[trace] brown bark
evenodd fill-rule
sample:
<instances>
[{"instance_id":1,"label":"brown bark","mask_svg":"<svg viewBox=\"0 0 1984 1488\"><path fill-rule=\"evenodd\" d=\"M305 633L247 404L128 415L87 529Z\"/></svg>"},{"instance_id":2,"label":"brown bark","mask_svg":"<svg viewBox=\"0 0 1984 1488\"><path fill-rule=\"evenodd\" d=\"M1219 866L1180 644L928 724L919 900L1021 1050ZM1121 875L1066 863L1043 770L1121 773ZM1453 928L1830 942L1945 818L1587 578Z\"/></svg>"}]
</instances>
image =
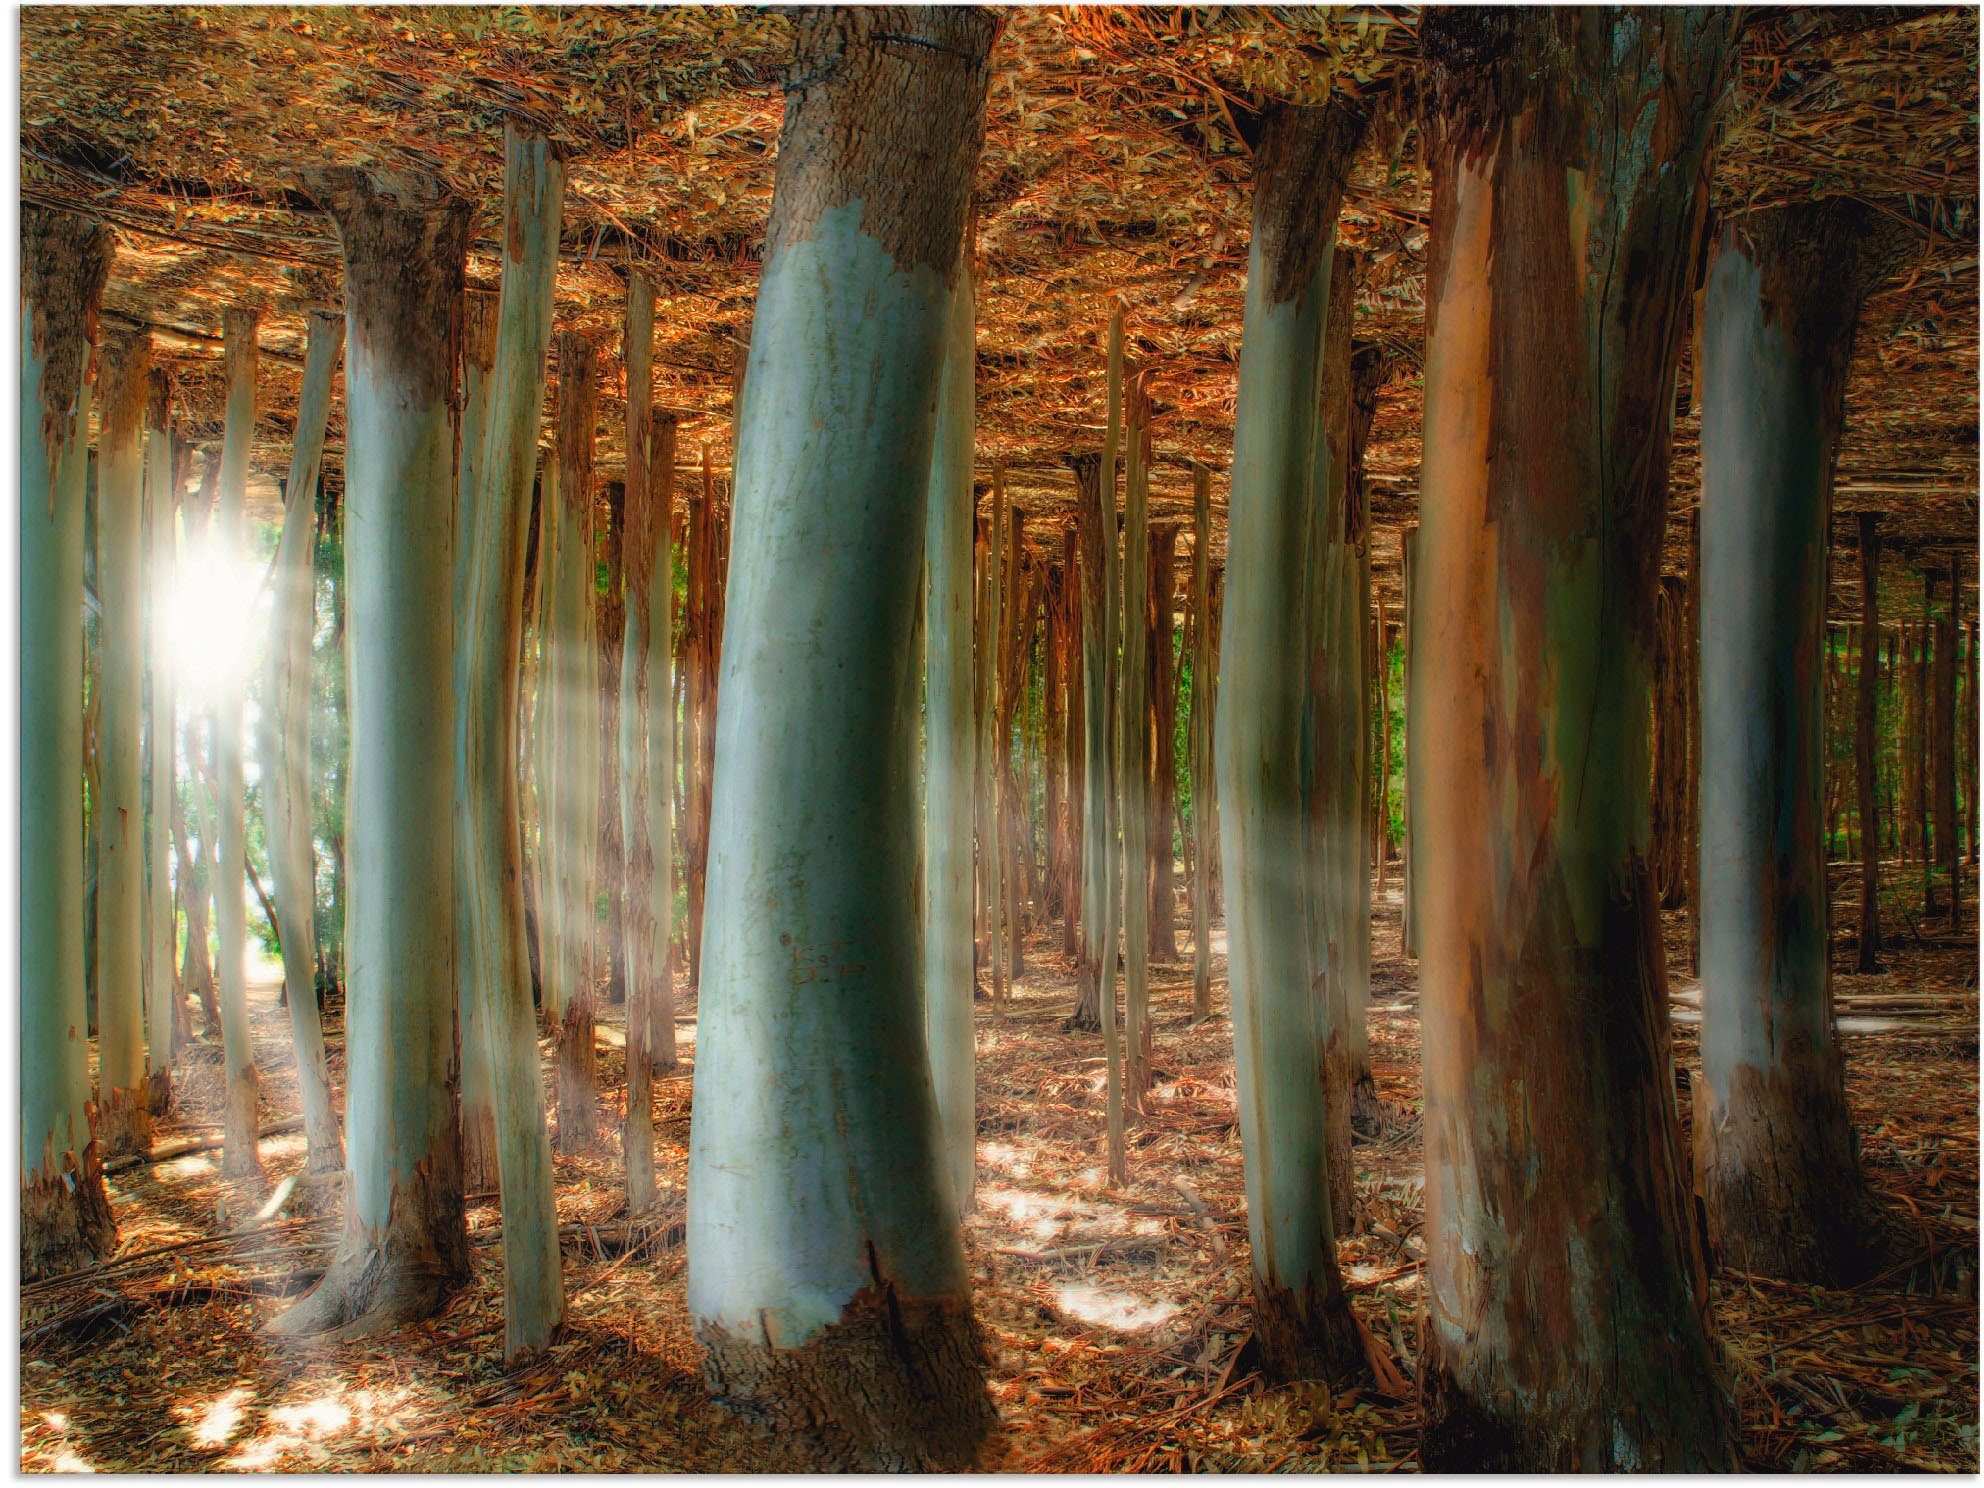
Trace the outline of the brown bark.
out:
<instances>
[{"instance_id":1,"label":"brown bark","mask_svg":"<svg viewBox=\"0 0 1984 1488\"><path fill-rule=\"evenodd\" d=\"M572 905L567 912L585 922L579 938L594 954L580 958L577 974L565 990L566 1001L555 1033L558 1049L557 1146L562 1153L582 1150L592 1141L598 1125L598 1091L595 1017L599 961L593 927L594 903L589 899ZM598 384L595 346L580 335L565 332L556 340L558 500L577 511L581 532L590 532L598 516L594 494L594 469L598 416ZM612 733L603 729L595 746L602 761L610 761ZM593 603L592 573L586 573L587 603ZM589 542L582 551L595 551Z\"/></svg>"},{"instance_id":2,"label":"brown bark","mask_svg":"<svg viewBox=\"0 0 1984 1488\"><path fill-rule=\"evenodd\" d=\"M618 738L621 660L627 622L623 581L623 532L625 521L626 491L624 483L606 482L596 516L599 524L598 558L605 585L598 602L601 704L599 888L608 903L600 959L606 978L606 998L610 1004L624 1003L626 992L626 954L623 901L624 855L619 797L620 777L614 741Z\"/></svg>"},{"instance_id":3,"label":"brown bark","mask_svg":"<svg viewBox=\"0 0 1984 1488\"><path fill-rule=\"evenodd\" d=\"M1432 1471L1729 1470L1735 1463L1733 1411L1717 1366L1679 1139L1647 801L1655 601L1667 495L1673 396L1688 289L1706 206L1707 154L1735 46L1726 11L1429 11L1419 31L1432 89L1434 227L1428 274L1427 418L1417 553L1417 695L1432 705L1413 733L1413 871L1424 1018L1429 1313L1422 1359L1421 1464Z\"/></svg>"},{"instance_id":4,"label":"brown bark","mask_svg":"<svg viewBox=\"0 0 1984 1488\"><path fill-rule=\"evenodd\" d=\"M1099 456L1087 452L1067 458L1076 486L1075 534L1078 547L1079 595L1075 629L1078 637L1085 617L1095 617L1087 623L1100 624L1104 602L1100 520L1098 513L1101 473ZM1078 955L1077 1004L1067 1024L1068 1028L1097 1032L1101 1026L1101 993L1102 969L1099 954L1091 948L1091 919L1101 919L1098 907L1084 905ZM1084 728L1080 669L1079 662L1072 672L1079 679L1070 685L1070 734L1075 742L1070 752L1071 780L1082 781ZM1074 870L1077 881L1081 878L1079 855ZM1080 656L1079 639L1073 649Z\"/></svg>"},{"instance_id":5,"label":"brown bark","mask_svg":"<svg viewBox=\"0 0 1984 1488\"><path fill-rule=\"evenodd\" d=\"M1063 953L1072 959L1079 956L1079 931L1083 911L1081 867L1084 793L1083 760L1085 722L1082 709L1082 656L1080 644L1080 610L1083 579L1078 524L1070 523L1064 528L1059 617L1060 690L1062 807L1059 816Z\"/></svg>"},{"instance_id":6,"label":"brown bark","mask_svg":"<svg viewBox=\"0 0 1984 1488\"><path fill-rule=\"evenodd\" d=\"M1956 714L1956 608L1958 600L1953 571L1947 571L1941 576L1949 597L1935 622L1933 674L1933 795L1935 860L1948 894L1950 929L1955 932L1961 929L1961 890L1958 845L1956 766L1957 719Z\"/></svg>"},{"instance_id":7,"label":"brown bark","mask_svg":"<svg viewBox=\"0 0 1984 1488\"><path fill-rule=\"evenodd\" d=\"M1923 873L1922 915L1925 920L1940 914L1940 902L1936 889L1936 871L1941 855L1939 811L1937 797L1940 784L1940 712L1938 690L1941 641L1941 628L1935 612L1939 573L1926 569L1922 575L1921 648L1917 679L1921 725L1921 807L1920 826Z\"/></svg>"},{"instance_id":8,"label":"brown bark","mask_svg":"<svg viewBox=\"0 0 1984 1488\"><path fill-rule=\"evenodd\" d=\"M1147 592L1148 722L1152 771L1149 786L1151 860L1148 915L1149 955L1153 961L1175 962L1178 958L1176 934L1176 897L1173 844L1177 807L1176 729L1177 671L1174 647L1175 586L1178 530L1174 523L1158 523L1149 528L1150 574Z\"/></svg>"}]
</instances>

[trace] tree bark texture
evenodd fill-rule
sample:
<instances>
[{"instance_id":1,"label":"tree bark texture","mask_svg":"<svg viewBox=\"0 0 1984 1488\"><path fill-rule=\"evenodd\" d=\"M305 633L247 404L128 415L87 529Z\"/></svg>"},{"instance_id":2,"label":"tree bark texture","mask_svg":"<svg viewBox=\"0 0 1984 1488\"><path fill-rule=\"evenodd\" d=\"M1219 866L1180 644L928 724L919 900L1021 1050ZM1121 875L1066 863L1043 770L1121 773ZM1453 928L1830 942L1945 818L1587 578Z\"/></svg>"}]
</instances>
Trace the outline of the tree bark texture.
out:
<instances>
[{"instance_id":1,"label":"tree bark texture","mask_svg":"<svg viewBox=\"0 0 1984 1488\"><path fill-rule=\"evenodd\" d=\"M1322 333L1329 296L1335 222L1350 161L1364 128L1361 118L1336 104L1320 108L1271 106L1256 144L1253 219L1240 369L1228 535L1230 613L1221 644L1214 746L1228 917L1229 972L1258 1342L1267 1369L1277 1377L1341 1380L1358 1365L1359 1345L1337 1265L1325 1145L1324 1029L1313 981L1304 767L1312 625L1310 602Z\"/></svg>"},{"instance_id":2,"label":"tree bark texture","mask_svg":"<svg viewBox=\"0 0 1984 1488\"><path fill-rule=\"evenodd\" d=\"M1865 252L1869 209L1829 202L1752 215L1725 231L1713 250L1707 290L1704 353L1702 589L1702 842L1703 1084L1695 1115L1696 1161L1711 1233L1723 1261L1747 1272L1845 1284L1864 1275L1882 1256L1880 1231L1857 1157L1835 1024L1828 952L1829 886L1821 837L1824 778L1823 666L1832 475L1858 304L1878 264Z\"/></svg>"},{"instance_id":3,"label":"tree bark texture","mask_svg":"<svg viewBox=\"0 0 1984 1488\"><path fill-rule=\"evenodd\" d=\"M21 214L19 469L20 645L19 859L21 1178L21 1276L25 1282L87 1263L115 1246L115 1227L104 1186L89 1079L83 945L83 538L91 359L98 308L114 250L111 232L99 222L23 203Z\"/></svg>"},{"instance_id":4,"label":"tree bark texture","mask_svg":"<svg viewBox=\"0 0 1984 1488\"><path fill-rule=\"evenodd\" d=\"M344 1165L316 991L316 895L311 783L312 644L316 625L314 557L316 498L336 366L345 329L336 315L314 311L308 317L305 363L271 592L272 615L258 741L267 838L286 993L306 1133L308 1169L313 1173L336 1172Z\"/></svg>"},{"instance_id":5,"label":"tree bark texture","mask_svg":"<svg viewBox=\"0 0 1984 1488\"><path fill-rule=\"evenodd\" d=\"M1128 393L1122 576L1122 684L1117 694L1116 737L1122 835L1123 888L1125 1104L1139 1115L1148 1085L1151 1037L1149 1029L1150 747L1147 725L1149 636L1146 620L1149 584L1149 534L1148 511L1149 405L1140 374L1132 380Z\"/></svg>"},{"instance_id":6,"label":"tree bark texture","mask_svg":"<svg viewBox=\"0 0 1984 1488\"><path fill-rule=\"evenodd\" d=\"M144 662L143 441L152 347L149 331L110 335L100 350L98 465L95 535L100 660L96 698L94 813L97 825L97 911L95 920L98 1045L98 1134L107 1156L149 1152L151 1137L144 1017L145 850L141 734Z\"/></svg>"},{"instance_id":7,"label":"tree bark texture","mask_svg":"<svg viewBox=\"0 0 1984 1488\"><path fill-rule=\"evenodd\" d=\"M1211 682L1214 652L1210 624L1210 470L1195 462L1193 468L1192 666L1189 763L1192 792L1192 872L1193 1004L1195 1020L1205 1021L1212 1013L1210 928L1211 912L1211 863L1214 835Z\"/></svg>"},{"instance_id":8,"label":"tree bark texture","mask_svg":"<svg viewBox=\"0 0 1984 1488\"><path fill-rule=\"evenodd\" d=\"M690 1149L689 1302L713 1395L813 1447L824 1464L865 1470L969 1468L995 1420L983 1386L954 1190L942 1155L925 1037L916 801L916 629L937 402L973 168L979 155L994 19L985 11L818 9L801 16L738 432L735 642L722 651L697 1081L724 1098L696 1114Z\"/></svg>"},{"instance_id":9,"label":"tree bark texture","mask_svg":"<svg viewBox=\"0 0 1984 1488\"><path fill-rule=\"evenodd\" d=\"M462 890L468 897L462 985L479 1014L503 1225L505 1357L512 1360L548 1344L565 1313L552 1168L523 910L522 801L519 773L525 553L543 403L565 173L550 141L506 129L503 262L472 520L457 539L466 546L466 633L472 637L459 661L463 716L461 765L468 783L458 830Z\"/></svg>"},{"instance_id":10,"label":"tree bark texture","mask_svg":"<svg viewBox=\"0 0 1984 1488\"><path fill-rule=\"evenodd\" d=\"M1425 429L1412 685L1427 707L1412 738L1413 881L1424 1022L1429 1306L1422 1367L1422 1460L1433 1471L1727 1470L1735 1464L1732 1408L1713 1353L1679 1131L1651 854L1649 729L1656 598L1677 362L1706 202L1707 154L1734 47L1727 11L1438 11L1421 25L1432 93L1434 232L1429 259Z\"/></svg>"},{"instance_id":11,"label":"tree bark texture","mask_svg":"<svg viewBox=\"0 0 1984 1488\"><path fill-rule=\"evenodd\" d=\"M148 608L145 650L149 659L150 691L145 764L150 784L150 813L147 830L148 895L147 899L145 1020L150 1070L149 1108L155 1118L170 1110L173 1068L187 1033L176 962L177 917L174 893L174 830L177 820L176 755L178 737L175 698L165 619L177 572L175 529L178 487L169 414L171 385L166 371L154 366L148 380L145 444L145 530Z\"/></svg>"},{"instance_id":12,"label":"tree bark texture","mask_svg":"<svg viewBox=\"0 0 1984 1488\"><path fill-rule=\"evenodd\" d=\"M462 1188L458 1088L454 826L446 805L454 800L453 586L457 354L470 211L436 178L416 173L340 169L309 173L305 187L332 214L342 242L347 333L346 550L351 760L348 807L347 1181L344 1231L323 1280L272 1325L279 1333L359 1337L432 1313L470 1270Z\"/></svg>"}]
</instances>

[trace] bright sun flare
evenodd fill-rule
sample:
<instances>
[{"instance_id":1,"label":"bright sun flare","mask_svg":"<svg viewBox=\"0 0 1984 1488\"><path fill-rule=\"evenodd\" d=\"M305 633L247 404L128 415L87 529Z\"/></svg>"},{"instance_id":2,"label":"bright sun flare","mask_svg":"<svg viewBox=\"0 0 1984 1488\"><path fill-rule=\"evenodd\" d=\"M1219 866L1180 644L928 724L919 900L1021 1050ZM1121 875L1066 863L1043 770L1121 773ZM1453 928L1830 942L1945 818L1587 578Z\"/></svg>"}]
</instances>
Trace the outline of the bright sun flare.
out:
<instances>
[{"instance_id":1,"label":"bright sun flare","mask_svg":"<svg viewBox=\"0 0 1984 1488\"><path fill-rule=\"evenodd\" d=\"M228 545L207 537L189 544L180 555L176 576L166 599L162 616L166 655L182 694L192 701L213 698L229 681L239 681L248 662L259 574Z\"/></svg>"}]
</instances>

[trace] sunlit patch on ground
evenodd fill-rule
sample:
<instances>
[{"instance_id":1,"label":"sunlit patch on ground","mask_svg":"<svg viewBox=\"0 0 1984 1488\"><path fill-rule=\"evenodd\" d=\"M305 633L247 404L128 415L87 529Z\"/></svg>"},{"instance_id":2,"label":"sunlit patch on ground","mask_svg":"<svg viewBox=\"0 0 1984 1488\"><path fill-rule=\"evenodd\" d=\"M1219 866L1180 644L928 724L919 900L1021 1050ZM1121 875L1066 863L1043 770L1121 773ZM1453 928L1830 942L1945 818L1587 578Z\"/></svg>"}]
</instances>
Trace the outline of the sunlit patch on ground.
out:
<instances>
[{"instance_id":1,"label":"sunlit patch on ground","mask_svg":"<svg viewBox=\"0 0 1984 1488\"><path fill-rule=\"evenodd\" d=\"M1151 1300L1090 1285L1069 1283L1056 1288L1055 1303L1061 1311L1080 1323L1127 1332L1148 1328L1177 1316L1181 1309L1177 1305L1159 1300Z\"/></svg>"}]
</instances>

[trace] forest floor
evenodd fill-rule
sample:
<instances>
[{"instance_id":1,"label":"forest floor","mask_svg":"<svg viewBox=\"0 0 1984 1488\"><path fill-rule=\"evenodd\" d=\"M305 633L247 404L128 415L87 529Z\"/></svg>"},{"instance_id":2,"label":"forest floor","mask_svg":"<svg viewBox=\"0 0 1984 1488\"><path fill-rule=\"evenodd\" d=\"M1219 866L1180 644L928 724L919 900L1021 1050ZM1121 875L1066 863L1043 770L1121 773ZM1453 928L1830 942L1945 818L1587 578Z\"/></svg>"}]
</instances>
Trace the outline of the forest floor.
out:
<instances>
[{"instance_id":1,"label":"forest floor","mask_svg":"<svg viewBox=\"0 0 1984 1488\"><path fill-rule=\"evenodd\" d=\"M590 1151L557 1159L570 1305L564 1338L531 1365L507 1374L500 1364L500 1255L494 1194L470 1196L476 1275L437 1319L363 1344L329 1347L275 1339L260 1327L316 1275L335 1227L329 1203L255 1220L281 1179L303 1168L303 1136L291 1129L265 1139L263 1183L223 1184L215 1149L121 1170L110 1178L122 1243L112 1264L22 1294L22 1467L32 1470L803 1471L792 1444L755 1433L705 1399L685 1305L681 1215L689 1120L690 1070L656 1081L660 1222L623 1224L618 1143L624 1043L615 1008L602 1026L602 1133ZM1097 1035L1064 1031L1073 979L1055 938L1030 945L1028 970L1005 1008L979 1002L979 1193L967 1237L1002 1431L994 1464L1007 1470L1393 1470L1413 1465L1417 1422L1411 1394L1423 1260L1416 965L1401 955L1396 887L1376 912L1371 1050L1389 1130L1357 1148L1358 1228L1340 1249L1355 1308L1396 1375L1390 1385L1263 1387L1246 1367L1248 1256L1229 1022L1190 1023L1190 957L1154 966L1155 1085L1129 1134L1129 1185L1109 1190L1102 1151L1103 1064ZM1896 908L1886 975L1849 976L1850 949L1834 949L1850 1091L1868 1175L1909 1237L1891 1273L1855 1290L1830 1291L1723 1273L1714 1283L1714 1315L1739 1405L1749 1468L1858 1470L1978 1469L1978 1000L1975 938L1932 935ZM297 1109L286 1021L265 966L253 992L265 1121L278 1126ZM179 1072L159 1148L217 1134L222 1084L218 1048L201 1048ZM1684 1073L1696 1065L1699 991L1675 971L1676 1052ZM683 1054L693 1060L693 997L682 1010ZM334 1082L342 1089L341 1025L332 1016ZM1682 926L1673 921L1668 950L1679 968ZM1215 1006L1226 1000L1215 956Z\"/></svg>"}]
</instances>

